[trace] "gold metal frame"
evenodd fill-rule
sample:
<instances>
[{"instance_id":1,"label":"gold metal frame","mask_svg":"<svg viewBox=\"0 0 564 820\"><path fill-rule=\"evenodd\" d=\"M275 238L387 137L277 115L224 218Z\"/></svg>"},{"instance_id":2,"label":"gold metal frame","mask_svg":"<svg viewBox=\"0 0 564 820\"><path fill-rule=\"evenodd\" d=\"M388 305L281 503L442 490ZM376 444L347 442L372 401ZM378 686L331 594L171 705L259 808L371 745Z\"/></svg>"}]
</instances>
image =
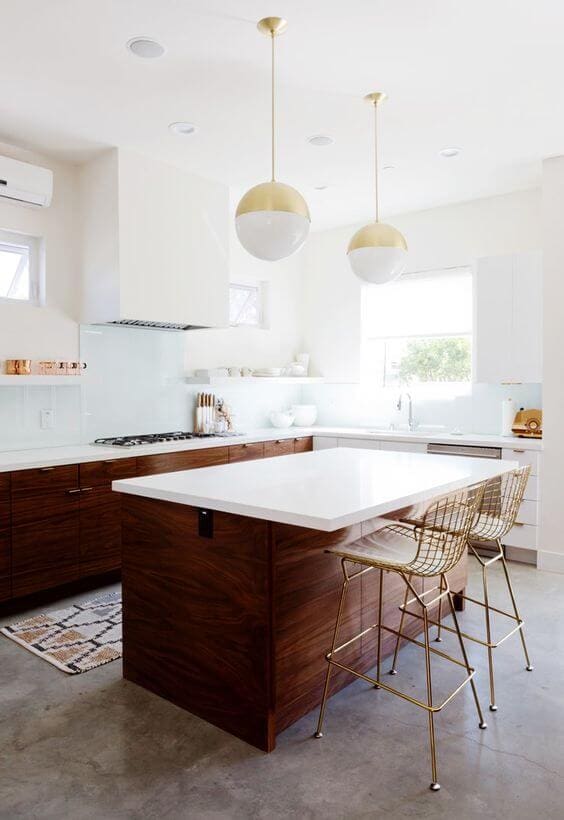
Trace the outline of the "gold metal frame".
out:
<instances>
[{"instance_id":1,"label":"gold metal frame","mask_svg":"<svg viewBox=\"0 0 564 820\"><path fill-rule=\"evenodd\" d=\"M438 779L434 715L441 710L470 682L479 719L479 727L484 730L487 726L480 705L474 681L476 670L470 666L457 618L452 594L445 575L441 576L442 591L429 602L426 597L438 587L420 594L416 592L410 580L404 572L398 572L406 585L406 596L410 590L422 609L423 614L416 616L424 620L424 640L420 641L403 633L402 628L404 615L408 614L402 606L402 622L398 631L382 623L384 571L395 571L380 569L379 583L380 597L378 621L365 629L344 643L337 646L337 641L341 624L347 589L350 582L377 568L367 567L350 575L347 570L348 559L342 557L341 564L344 578L330 651L325 656L328 663L322 699L315 737L321 739L330 682L331 668L335 666L371 684L377 689L382 689L426 710L428 714L428 726L431 757L431 790L437 791L441 788ZM401 638L425 650L427 702L413 697L381 680L381 636L382 630L397 636L395 660ZM428 616L428 610L444 598L448 601L458 638L462 656L461 660L430 646L429 627L433 623ZM376 667L376 678L372 677L336 660L335 655L366 635L374 629L378 629ZM466 675L463 681L439 704L434 703L432 689L431 655L436 655L465 669Z\"/></svg>"},{"instance_id":2,"label":"gold metal frame","mask_svg":"<svg viewBox=\"0 0 564 820\"><path fill-rule=\"evenodd\" d=\"M485 611L485 622L486 640L463 632L464 637L487 648L490 694L489 710L496 712L498 708L496 701L493 651L518 631L519 632L526 663L526 671L533 671L524 634L524 622L518 609L501 540L514 525L524 494L531 468L527 465L486 483L478 514L469 534L469 550L482 567L483 601L466 595L459 596L464 600L482 607ZM500 560L508 591L512 603L513 613L491 606L489 594L487 571L490 566ZM517 625L497 640L493 641L490 615L493 612L515 621ZM480 556L472 542L473 540L494 542L497 549L496 555L486 561ZM437 641L441 640L441 630L455 631L441 622L439 611Z\"/></svg>"}]
</instances>

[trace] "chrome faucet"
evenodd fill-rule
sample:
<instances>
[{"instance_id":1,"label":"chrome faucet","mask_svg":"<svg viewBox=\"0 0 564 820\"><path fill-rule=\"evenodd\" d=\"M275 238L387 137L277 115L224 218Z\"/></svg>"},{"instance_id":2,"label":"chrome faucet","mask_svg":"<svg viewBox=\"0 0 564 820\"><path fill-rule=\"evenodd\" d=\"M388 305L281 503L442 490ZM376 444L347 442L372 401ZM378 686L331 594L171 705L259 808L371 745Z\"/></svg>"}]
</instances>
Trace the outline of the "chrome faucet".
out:
<instances>
[{"instance_id":1,"label":"chrome faucet","mask_svg":"<svg viewBox=\"0 0 564 820\"><path fill-rule=\"evenodd\" d=\"M408 428L410 432L414 430L413 411L413 405L412 398L410 393L406 392L407 393L400 393L397 403L397 410L400 411L402 410L402 400L404 396L408 398Z\"/></svg>"}]
</instances>

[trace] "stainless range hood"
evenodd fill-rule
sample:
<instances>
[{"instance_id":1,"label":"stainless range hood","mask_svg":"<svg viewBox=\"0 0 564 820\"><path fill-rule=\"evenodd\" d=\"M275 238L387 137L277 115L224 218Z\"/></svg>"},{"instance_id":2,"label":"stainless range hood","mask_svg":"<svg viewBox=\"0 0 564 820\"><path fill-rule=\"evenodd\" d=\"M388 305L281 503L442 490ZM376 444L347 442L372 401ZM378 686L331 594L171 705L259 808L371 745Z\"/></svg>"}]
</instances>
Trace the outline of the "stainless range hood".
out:
<instances>
[{"instance_id":1,"label":"stainless range hood","mask_svg":"<svg viewBox=\"0 0 564 820\"><path fill-rule=\"evenodd\" d=\"M229 196L227 186L191 175L183 170L122 149L110 149L81 168L81 201L83 212L83 256L82 263L83 297L81 321L86 324L109 324L121 327L176 331L228 326L229 259Z\"/></svg>"}]
</instances>

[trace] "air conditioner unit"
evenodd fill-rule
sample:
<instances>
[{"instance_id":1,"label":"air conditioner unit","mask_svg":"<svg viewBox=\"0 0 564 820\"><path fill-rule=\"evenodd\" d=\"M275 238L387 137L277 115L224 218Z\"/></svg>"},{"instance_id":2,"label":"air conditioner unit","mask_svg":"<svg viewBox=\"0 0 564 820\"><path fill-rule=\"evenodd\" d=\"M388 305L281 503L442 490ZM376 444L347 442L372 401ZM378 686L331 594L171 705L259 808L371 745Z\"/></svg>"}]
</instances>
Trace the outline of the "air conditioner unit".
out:
<instances>
[{"instance_id":1,"label":"air conditioner unit","mask_svg":"<svg viewBox=\"0 0 564 820\"><path fill-rule=\"evenodd\" d=\"M53 174L51 170L23 162L0 156L0 200L7 200L17 203L42 207L47 207L51 204L53 184Z\"/></svg>"}]
</instances>

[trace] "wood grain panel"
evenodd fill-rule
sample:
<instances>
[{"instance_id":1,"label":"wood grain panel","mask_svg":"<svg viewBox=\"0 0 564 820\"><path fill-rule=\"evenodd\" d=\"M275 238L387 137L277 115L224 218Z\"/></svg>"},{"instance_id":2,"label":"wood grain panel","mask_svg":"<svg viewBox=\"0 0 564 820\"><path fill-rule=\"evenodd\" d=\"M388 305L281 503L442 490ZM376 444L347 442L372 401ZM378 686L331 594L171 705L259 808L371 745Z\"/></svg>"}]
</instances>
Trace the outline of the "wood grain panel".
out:
<instances>
[{"instance_id":1,"label":"wood grain panel","mask_svg":"<svg viewBox=\"0 0 564 820\"><path fill-rule=\"evenodd\" d=\"M92 486L109 485L112 481L130 478L136 476L137 459L133 457L131 458L115 459L95 462L83 463L79 465L80 487Z\"/></svg>"},{"instance_id":2,"label":"wood grain panel","mask_svg":"<svg viewBox=\"0 0 564 820\"><path fill-rule=\"evenodd\" d=\"M279 524L272 524L275 587L276 729L278 733L320 704L326 668L325 654L330 647L343 577L339 559L324 552L328 548L360 538L360 526L348 527L333 533L327 533ZM361 588L358 579L349 585L339 644L361 631ZM339 655L342 662L355 666L360 662L362 642L358 641ZM330 690L334 693L353 680L352 675L340 670L334 670Z\"/></svg>"},{"instance_id":3,"label":"wood grain panel","mask_svg":"<svg viewBox=\"0 0 564 820\"><path fill-rule=\"evenodd\" d=\"M14 526L29 524L36 522L39 530L42 522L52 519L60 520L65 516L72 516L75 512L78 514L80 492L77 486L67 490L58 489L51 492L40 490L23 490L12 493L12 522Z\"/></svg>"},{"instance_id":4,"label":"wood grain panel","mask_svg":"<svg viewBox=\"0 0 564 820\"><path fill-rule=\"evenodd\" d=\"M228 447L217 447L208 449L144 456L137 458L136 476L141 476L190 469L228 463Z\"/></svg>"},{"instance_id":5,"label":"wood grain panel","mask_svg":"<svg viewBox=\"0 0 564 820\"><path fill-rule=\"evenodd\" d=\"M81 577L109 572L119 569L121 565L121 495L112 491L109 486L97 486L88 491L82 491L80 498L80 573Z\"/></svg>"},{"instance_id":6,"label":"wood grain panel","mask_svg":"<svg viewBox=\"0 0 564 820\"><path fill-rule=\"evenodd\" d=\"M14 597L25 595L72 581L77 580L79 576L79 515L77 506L74 512L68 512L63 516L51 518L38 524L34 523L12 527L12 593Z\"/></svg>"},{"instance_id":7,"label":"wood grain panel","mask_svg":"<svg viewBox=\"0 0 564 820\"><path fill-rule=\"evenodd\" d=\"M271 682L271 655L270 566L267 522L214 512L214 537L205 538L198 535L198 510L186 506L124 495L123 502L124 677L164 697L260 748L268 750L274 746Z\"/></svg>"},{"instance_id":8,"label":"wood grain panel","mask_svg":"<svg viewBox=\"0 0 564 820\"><path fill-rule=\"evenodd\" d=\"M294 439L294 452L305 452L313 450L313 437L309 436L310 437L298 437Z\"/></svg>"},{"instance_id":9,"label":"wood grain panel","mask_svg":"<svg viewBox=\"0 0 564 820\"><path fill-rule=\"evenodd\" d=\"M13 493L24 490L43 491L54 491L60 489L74 488L78 486L78 464L68 465L38 468L27 470L16 471L12 473L12 479L11 483Z\"/></svg>"},{"instance_id":10,"label":"wood grain panel","mask_svg":"<svg viewBox=\"0 0 564 820\"><path fill-rule=\"evenodd\" d=\"M9 527L11 522L11 477L10 473L0 473L0 529Z\"/></svg>"},{"instance_id":11,"label":"wood grain panel","mask_svg":"<svg viewBox=\"0 0 564 820\"><path fill-rule=\"evenodd\" d=\"M8 600L11 596L11 534L9 529L4 530L0 530L0 601Z\"/></svg>"},{"instance_id":12,"label":"wood grain panel","mask_svg":"<svg viewBox=\"0 0 564 820\"><path fill-rule=\"evenodd\" d=\"M294 439L279 439L281 440L267 441L264 444L264 458L283 455L294 453Z\"/></svg>"},{"instance_id":13,"label":"wood grain panel","mask_svg":"<svg viewBox=\"0 0 564 820\"><path fill-rule=\"evenodd\" d=\"M258 443L253 443L237 445L229 447L229 462L235 462L259 459L264 458L264 445L263 441Z\"/></svg>"}]
</instances>

